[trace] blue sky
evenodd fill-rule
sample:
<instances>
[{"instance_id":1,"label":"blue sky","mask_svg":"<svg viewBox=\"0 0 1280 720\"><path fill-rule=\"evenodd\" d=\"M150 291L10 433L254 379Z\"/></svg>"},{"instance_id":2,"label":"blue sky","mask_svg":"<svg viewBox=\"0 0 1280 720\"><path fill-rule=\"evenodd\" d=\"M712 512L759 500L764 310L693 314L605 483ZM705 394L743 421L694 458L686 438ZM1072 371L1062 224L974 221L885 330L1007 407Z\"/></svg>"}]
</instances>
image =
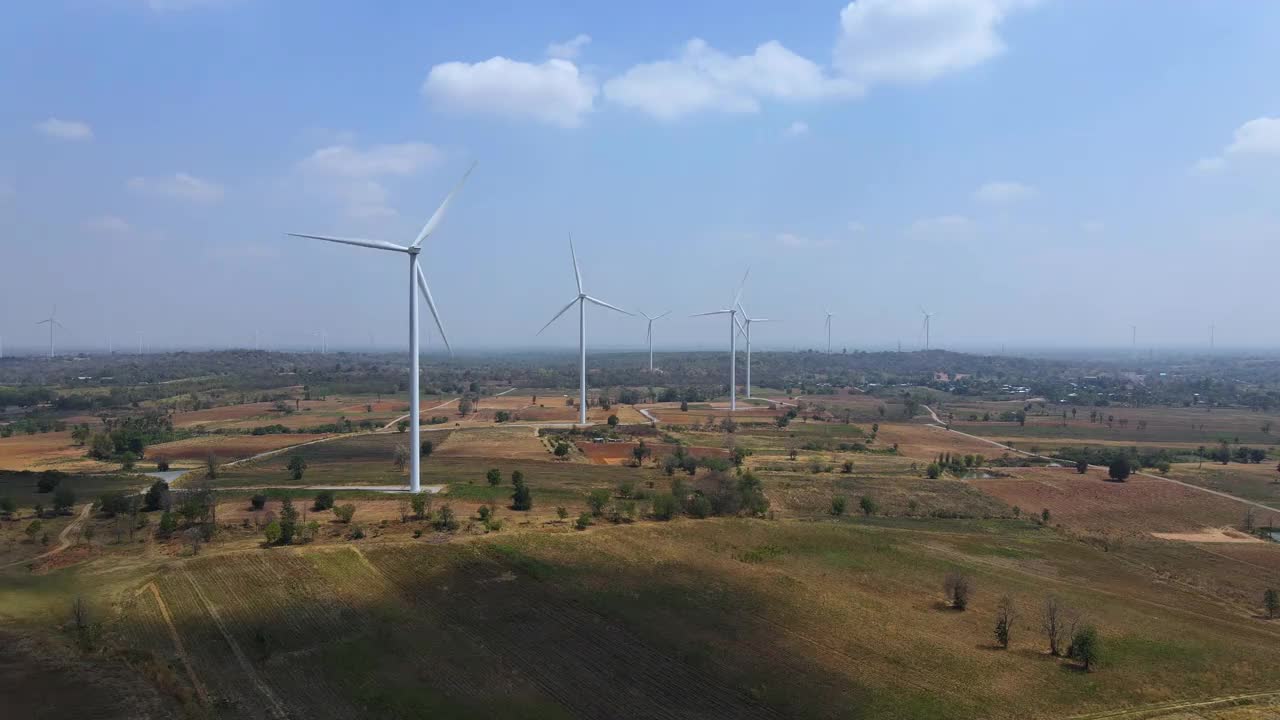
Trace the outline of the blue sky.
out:
<instances>
[{"instance_id":1,"label":"blue sky","mask_svg":"<svg viewBox=\"0 0 1280 720\"><path fill-rule=\"evenodd\" d=\"M85 0L13 4L0 28L0 332L8 349L43 343L41 319L56 302L69 348L135 344L139 331L156 347L246 345L256 330L270 346L304 346L323 327L332 346L404 343L406 277L398 255L285 238L285 230L409 240L473 159L481 163L424 253L425 268L457 349L571 345L577 330L568 317L537 338L534 333L574 292L566 236L573 231L589 292L628 309L676 312L657 331L659 347L713 347L724 343L719 323L687 315L723 306L750 265L744 305L776 321L755 335L759 347L818 347L824 308L836 311L835 345L864 349L921 345L919 306L935 311L934 344L958 349L1126 345L1134 323L1142 345L1194 347L1216 323L1220 345L1280 346L1280 327L1271 321L1280 232L1280 5L1272 3L1138 3L995 0L860 0L854 3L565 3L552 10L525 3L311 3L256 0ZM592 343L600 348L640 345L644 324L593 309L588 319Z\"/></svg>"}]
</instances>

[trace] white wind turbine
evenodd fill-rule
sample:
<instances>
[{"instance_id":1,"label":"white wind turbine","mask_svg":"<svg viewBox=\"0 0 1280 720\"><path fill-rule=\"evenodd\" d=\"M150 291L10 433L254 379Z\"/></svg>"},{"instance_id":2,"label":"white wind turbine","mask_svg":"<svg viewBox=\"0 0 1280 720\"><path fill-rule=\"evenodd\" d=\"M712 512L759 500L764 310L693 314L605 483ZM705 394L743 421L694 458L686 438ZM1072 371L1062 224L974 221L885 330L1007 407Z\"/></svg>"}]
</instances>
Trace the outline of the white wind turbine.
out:
<instances>
[{"instance_id":1,"label":"white wind turbine","mask_svg":"<svg viewBox=\"0 0 1280 720\"><path fill-rule=\"evenodd\" d=\"M49 324L49 357L54 358L54 328L56 327L65 329L65 326L56 320L56 303L52 309L50 316L46 319L36 322L35 324Z\"/></svg>"},{"instance_id":2,"label":"white wind turbine","mask_svg":"<svg viewBox=\"0 0 1280 720\"><path fill-rule=\"evenodd\" d=\"M719 310L695 314L690 317L724 314L729 315L730 339L730 411L736 411L736 335L739 330L736 315L739 311L739 303L744 285L749 274L749 267L738 289L729 307Z\"/></svg>"},{"instance_id":3,"label":"white wind turbine","mask_svg":"<svg viewBox=\"0 0 1280 720\"><path fill-rule=\"evenodd\" d=\"M648 322L647 333L646 337L649 349L649 371L653 372L654 368L653 359L653 335L652 328L655 321L662 319L671 314L670 310L656 316L651 317L642 311L640 313Z\"/></svg>"},{"instance_id":4,"label":"white wind turbine","mask_svg":"<svg viewBox=\"0 0 1280 720\"><path fill-rule=\"evenodd\" d=\"M419 387L420 377L418 302L418 293L422 294L445 342L449 346L444 329L419 262L419 254L423 243L441 221L453 198L475 168L474 162L458 183L428 220L411 244L404 246L380 240L359 239L290 233L294 237L313 239L403 253L409 258L409 295L410 403L410 425L409 432L412 439L409 455L410 459L410 490L415 493L420 492L420 454L415 447L420 440L420 406Z\"/></svg>"},{"instance_id":5,"label":"white wind turbine","mask_svg":"<svg viewBox=\"0 0 1280 720\"><path fill-rule=\"evenodd\" d=\"M930 341L931 319L935 313L929 312L922 307L920 309L923 316L923 328L925 336L925 349L930 350Z\"/></svg>"},{"instance_id":6,"label":"white wind turbine","mask_svg":"<svg viewBox=\"0 0 1280 720\"><path fill-rule=\"evenodd\" d=\"M540 335L543 331L577 303L579 307L580 390L579 397L579 424L587 424L587 386L586 353L585 304L590 302L605 308L613 310L629 316L633 314L586 294L583 288L582 278L576 259L576 254L570 234L569 242L578 291L577 296L543 326L535 335Z\"/></svg>"},{"instance_id":7,"label":"white wind turbine","mask_svg":"<svg viewBox=\"0 0 1280 720\"><path fill-rule=\"evenodd\" d=\"M824 308L825 318L824 324L827 337L827 348L826 350L827 354L831 354L831 339L832 319L835 314Z\"/></svg>"},{"instance_id":8,"label":"white wind turbine","mask_svg":"<svg viewBox=\"0 0 1280 720\"><path fill-rule=\"evenodd\" d=\"M750 400L752 391L751 376L751 327L754 322L768 322L767 318L751 318L739 301L737 307L743 317L740 327L741 332L744 334L746 342L746 397Z\"/></svg>"}]
</instances>

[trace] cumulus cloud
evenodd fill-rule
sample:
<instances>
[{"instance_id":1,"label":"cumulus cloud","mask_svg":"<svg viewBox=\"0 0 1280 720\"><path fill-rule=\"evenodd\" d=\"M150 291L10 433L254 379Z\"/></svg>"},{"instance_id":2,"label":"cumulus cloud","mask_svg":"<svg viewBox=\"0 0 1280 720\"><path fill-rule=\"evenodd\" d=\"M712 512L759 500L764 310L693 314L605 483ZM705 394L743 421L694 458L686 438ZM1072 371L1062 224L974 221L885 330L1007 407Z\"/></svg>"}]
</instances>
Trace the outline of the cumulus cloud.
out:
<instances>
[{"instance_id":1,"label":"cumulus cloud","mask_svg":"<svg viewBox=\"0 0 1280 720\"><path fill-rule=\"evenodd\" d=\"M809 126L804 121L793 121L783 132L784 136L791 138L797 137L809 133Z\"/></svg>"},{"instance_id":2,"label":"cumulus cloud","mask_svg":"<svg viewBox=\"0 0 1280 720\"><path fill-rule=\"evenodd\" d=\"M1027 199L1035 195L1035 189L1022 183L1010 181L991 181L980 186L973 194L976 199L983 202L993 204L1008 204Z\"/></svg>"},{"instance_id":3,"label":"cumulus cloud","mask_svg":"<svg viewBox=\"0 0 1280 720\"><path fill-rule=\"evenodd\" d=\"M584 47L591 42L591 37L586 34L578 34L577 36L563 43L551 43L547 49L547 55L552 58L557 58L567 60L575 59L581 52Z\"/></svg>"},{"instance_id":4,"label":"cumulus cloud","mask_svg":"<svg viewBox=\"0 0 1280 720\"><path fill-rule=\"evenodd\" d=\"M198 203L214 203L221 199L224 193L223 189L219 184L181 172L170 176L149 178L145 177L134 177L127 182L129 189L142 194L174 198Z\"/></svg>"},{"instance_id":5,"label":"cumulus cloud","mask_svg":"<svg viewBox=\"0 0 1280 720\"><path fill-rule=\"evenodd\" d=\"M397 212L389 206L390 194L383 182L383 178L411 176L438 163L441 153L434 145L421 142L407 142L395 144L381 144L362 149L345 144L322 147L297 163L296 169L305 190L336 200L349 216L364 219L394 216Z\"/></svg>"},{"instance_id":6,"label":"cumulus cloud","mask_svg":"<svg viewBox=\"0 0 1280 720\"><path fill-rule=\"evenodd\" d=\"M537 64L512 60L501 56L477 63L449 62L433 66L422 87L422 92L431 102L445 109L470 113L484 113L517 118L527 118L548 124L566 128L578 127L593 108L598 89L595 81L581 73L575 64L567 60L553 58Z\"/></svg>"},{"instance_id":7,"label":"cumulus cloud","mask_svg":"<svg viewBox=\"0 0 1280 720\"><path fill-rule=\"evenodd\" d=\"M672 120L695 112L755 113L764 100L801 101L856 95L859 88L846 80L832 76L817 64L789 50L776 41L765 42L749 55L731 56L717 50L700 38L688 42L678 58L635 66L604 84L604 93L607 99L622 106L639 110L659 119Z\"/></svg>"},{"instance_id":8,"label":"cumulus cloud","mask_svg":"<svg viewBox=\"0 0 1280 720\"><path fill-rule=\"evenodd\" d=\"M93 139L93 129L86 123L79 121L71 121L50 117L34 127L47 136L63 140L76 141L84 141Z\"/></svg>"},{"instance_id":9,"label":"cumulus cloud","mask_svg":"<svg viewBox=\"0 0 1280 720\"><path fill-rule=\"evenodd\" d=\"M972 224L968 217L952 214L933 217L922 218L915 221L909 226L909 231L915 234L922 234L929 235L933 234L952 233L965 230L971 227Z\"/></svg>"},{"instance_id":10,"label":"cumulus cloud","mask_svg":"<svg viewBox=\"0 0 1280 720\"><path fill-rule=\"evenodd\" d=\"M1243 124L1236 130L1232 141L1220 154L1202 159L1194 167L1201 172L1213 172L1222 170L1233 160L1248 157L1280 157L1280 117L1259 117Z\"/></svg>"},{"instance_id":11,"label":"cumulus cloud","mask_svg":"<svg viewBox=\"0 0 1280 720\"><path fill-rule=\"evenodd\" d=\"M131 224L125 220L117 216L111 215L104 215L90 218L84 221L83 225L84 229L92 232L104 234L121 234L130 232L133 228Z\"/></svg>"},{"instance_id":12,"label":"cumulus cloud","mask_svg":"<svg viewBox=\"0 0 1280 720\"><path fill-rule=\"evenodd\" d=\"M840 14L840 33L834 55L834 66L849 78L867 84L924 82L948 73L969 69L1002 53L1006 48L997 30L1009 12L1032 3L1018 0L858 0L847 5Z\"/></svg>"}]
</instances>

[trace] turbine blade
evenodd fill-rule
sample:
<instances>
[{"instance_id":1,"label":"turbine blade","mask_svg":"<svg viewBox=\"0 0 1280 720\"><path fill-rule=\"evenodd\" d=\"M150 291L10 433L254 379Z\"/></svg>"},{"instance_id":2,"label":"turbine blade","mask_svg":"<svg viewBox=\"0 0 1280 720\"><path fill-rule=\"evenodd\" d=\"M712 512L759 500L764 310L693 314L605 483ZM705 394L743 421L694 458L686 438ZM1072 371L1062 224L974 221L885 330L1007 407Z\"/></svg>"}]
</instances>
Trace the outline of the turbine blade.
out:
<instances>
[{"instance_id":1,"label":"turbine blade","mask_svg":"<svg viewBox=\"0 0 1280 720\"><path fill-rule=\"evenodd\" d=\"M583 293L583 284L581 275L576 258L576 252L573 243L571 233L569 234L569 242L571 249L571 255L579 294Z\"/></svg>"},{"instance_id":2,"label":"turbine blade","mask_svg":"<svg viewBox=\"0 0 1280 720\"><path fill-rule=\"evenodd\" d=\"M331 242L372 248L377 249L403 252L407 252L407 248L386 241L355 238L344 238L296 233L286 233L289 235L295 237L320 240Z\"/></svg>"},{"instance_id":3,"label":"turbine blade","mask_svg":"<svg viewBox=\"0 0 1280 720\"><path fill-rule=\"evenodd\" d=\"M742 334L745 338L746 334L746 329L741 321L736 316L733 316L734 322L740 334Z\"/></svg>"},{"instance_id":4,"label":"turbine blade","mask_svg":"<svg viewBox=\"0 0 1280 720\"><path fill-rule=\"evenodd\" d=\"M629 312L591 296L585 296L585 299L595 304L621 313L630 316L635 316Z\"/></svg>"},{"instance_id":5,"label":"turbine blade","mask_svg":"<svg viewBox=\"0 0 1280 720\"><path fill-rule=\"evenodd\" d=\"M423 296L439 330L442 338L451 356L453 352L432 296L423 271L420 265L417 265L417 284Z\"/></svg>"},{"instance_id":6,"label":"turbine blade","mask_svg":"<svg viewBox=\"0 0 1280 720\"><path fill-rule=\"evenodd\" d=\"M751 318L750 317L749 322L767 322L770 321L766 318Z\"/></svg>"},{"instance_id":7,"label":"turbine blade","mask_svg":"<svg viewBox=\"0 0 1280 720\"><path fill-rule=\"evenodd\" d=\"M462 187L478 163L474 161L458 183L428 220L410 247L418 248L433 231L442 219L453 198Z\"/></svg>"},{"instance_id":8,"label":"turbine blade","mask_svg":"<svg viewBox=\"0 0 1280 720\"><path fill-rule=\"evenodd\" d=\"M535 335L539 335L548 327L572 307L575 303L579 301L579 298L575 298L547 322Z\"/></svg>"},{"instance_id":9,"label":"turbine blade","mask_svg":"<svg viewBox=\"0 0 1280 720\"><path fill-rule=\"evenodd\" d=\"M655 320L659 320L671 314L673 311L669 310L654 318L652 319Z\"/></svg>"},{"instance_id":10,"label":"turbine blade","mask_svg":"<svg viewBox=\"0 0 1280 720\"><path fill-rule=\"evenodd\" d=\"M734 298L734 302L729 307L734 307L738 305L743 292L744 287L750 272L750 267L748 267L739 286Z\"/></svg>"},{"instance_id":11,"label":"turbine blade","mask_svg":"<svg viewBox=\"0 0 1280 720\"><path fill-rule=\"evenodd\" d=\"M689 317L709 316L712 315L726 314L732 312L729 310L717 310L719 311L714 311L694 314Z\"/></svg>"}]
</instances>

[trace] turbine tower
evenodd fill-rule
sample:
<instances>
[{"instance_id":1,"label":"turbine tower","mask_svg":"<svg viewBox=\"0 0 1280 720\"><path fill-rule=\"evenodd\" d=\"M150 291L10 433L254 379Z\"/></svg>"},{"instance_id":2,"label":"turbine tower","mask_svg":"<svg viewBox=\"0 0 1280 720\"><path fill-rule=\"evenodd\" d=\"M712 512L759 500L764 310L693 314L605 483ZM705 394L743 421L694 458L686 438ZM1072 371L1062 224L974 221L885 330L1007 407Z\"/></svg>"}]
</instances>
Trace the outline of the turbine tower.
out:
<instances>
[{"instance_id":1,"label":"turbine tower","mask_svg":"<svg viewBox=\"0 0 1280 720\"><path fill-rule=\"evenodd\" d=\"M427 221L412 243L406 246L379 240L359 239L289 233L290 236L345 244L403 253L409 257L409 335L410 369L409 388L410 396L410 491L416 493L420 491L420 453L416 447L420 440L420 376L418 298L420 291L448 347L443 326L419 262L419 255L423 243L442 220L448 207L475 167L474 162L457 184Z\"/></svg>"},{"instance_id":2,"label":"turbine tower","mask_svg":"<svg viewBox=\"0 0 1280 720\"><path fill-rule=\"evenodd\" d=\"M743 318L740 324L740 331L744 334L746 342L746 398L750 399L752 397L751 370L751 327L754 322L768 322L767 318L751 318L739 301L737 308L742 314Z\"/></svg>"},{"instance_id":3,"label":"turbine tower","mask_svg":"<svg viewBox=\"0 0 1280 720\"><path fill-rule=\"evenodd\" d=\"M827 346L826 350L827 354L831 354L831 333L833 313L824 308L825 318L824 326L826 331L827 339Z\"/></svg>"},{"instance_id":4,"label":"turbine tower","mask_svg":"<svg viewBox=\"0 0 1280 720\"><path fill-rule=\"evenodd\" d=\"M555 315L535 335L540 334L566 312L576 303L579 307L579 344L580 366L579 424L586 425L587 421L587 388L585 306L587 302L631 316L633 314L589 295L584 292L581 274L576 259L576 253L570 234L569 242L578 291L577 296Z\"/></svg>"},{"instance_id":5,"label":"turbine tower","mask_svg":"<svg viewBox=\"0 0 1280 720\"><path fill-rule=\"evenodd\" d=\"M739 311L738 306L745 283L749 272L748 268L730 305L726 308L719 310L695 314L690 317L725 314L729 315L730 341L729 347L730 353L730 380L729 384L730 400L730 411L736 411L736 337L739 330L736 315Z\"/></svg>"},{"instance_id":6,"label":"turbine tower","mask_svg":"<svg viewBox=\"0 0 1280 720\"><path fill-rule=\"evenodd\" d=\"M65 329L65 326L56 320L56 303L52 309L49 317L36 323L37 325L42 324L49 324L49 357L54 358L54 326Z\"/></svg>"},{"instance_id":7,"label":"turbine tower","mask_svg":"<svg viewBox=\"0 0 1280 720\"><path fill-rule=\"evenodd\" d=\"M925 350L930 350L930 341L931 319L935 313L929 312L922 307L920 309L923 316L923 328L925 336Z\"/></svg>"},{"instance_id":8,"label":"turbine tower","mask_svg":"<svg viewBox=\"0 0 1280 720\"><path fill-rule=\"evenodd\" d=\"M657 316L652 317L641 311L640 313L648 322L648 328L646 337L649 349L649 372L653 372L654 368L653 361L653 335L652 331L653 323L669 315L672 311L669 310Z\"/></svg>"}]
</instances>

